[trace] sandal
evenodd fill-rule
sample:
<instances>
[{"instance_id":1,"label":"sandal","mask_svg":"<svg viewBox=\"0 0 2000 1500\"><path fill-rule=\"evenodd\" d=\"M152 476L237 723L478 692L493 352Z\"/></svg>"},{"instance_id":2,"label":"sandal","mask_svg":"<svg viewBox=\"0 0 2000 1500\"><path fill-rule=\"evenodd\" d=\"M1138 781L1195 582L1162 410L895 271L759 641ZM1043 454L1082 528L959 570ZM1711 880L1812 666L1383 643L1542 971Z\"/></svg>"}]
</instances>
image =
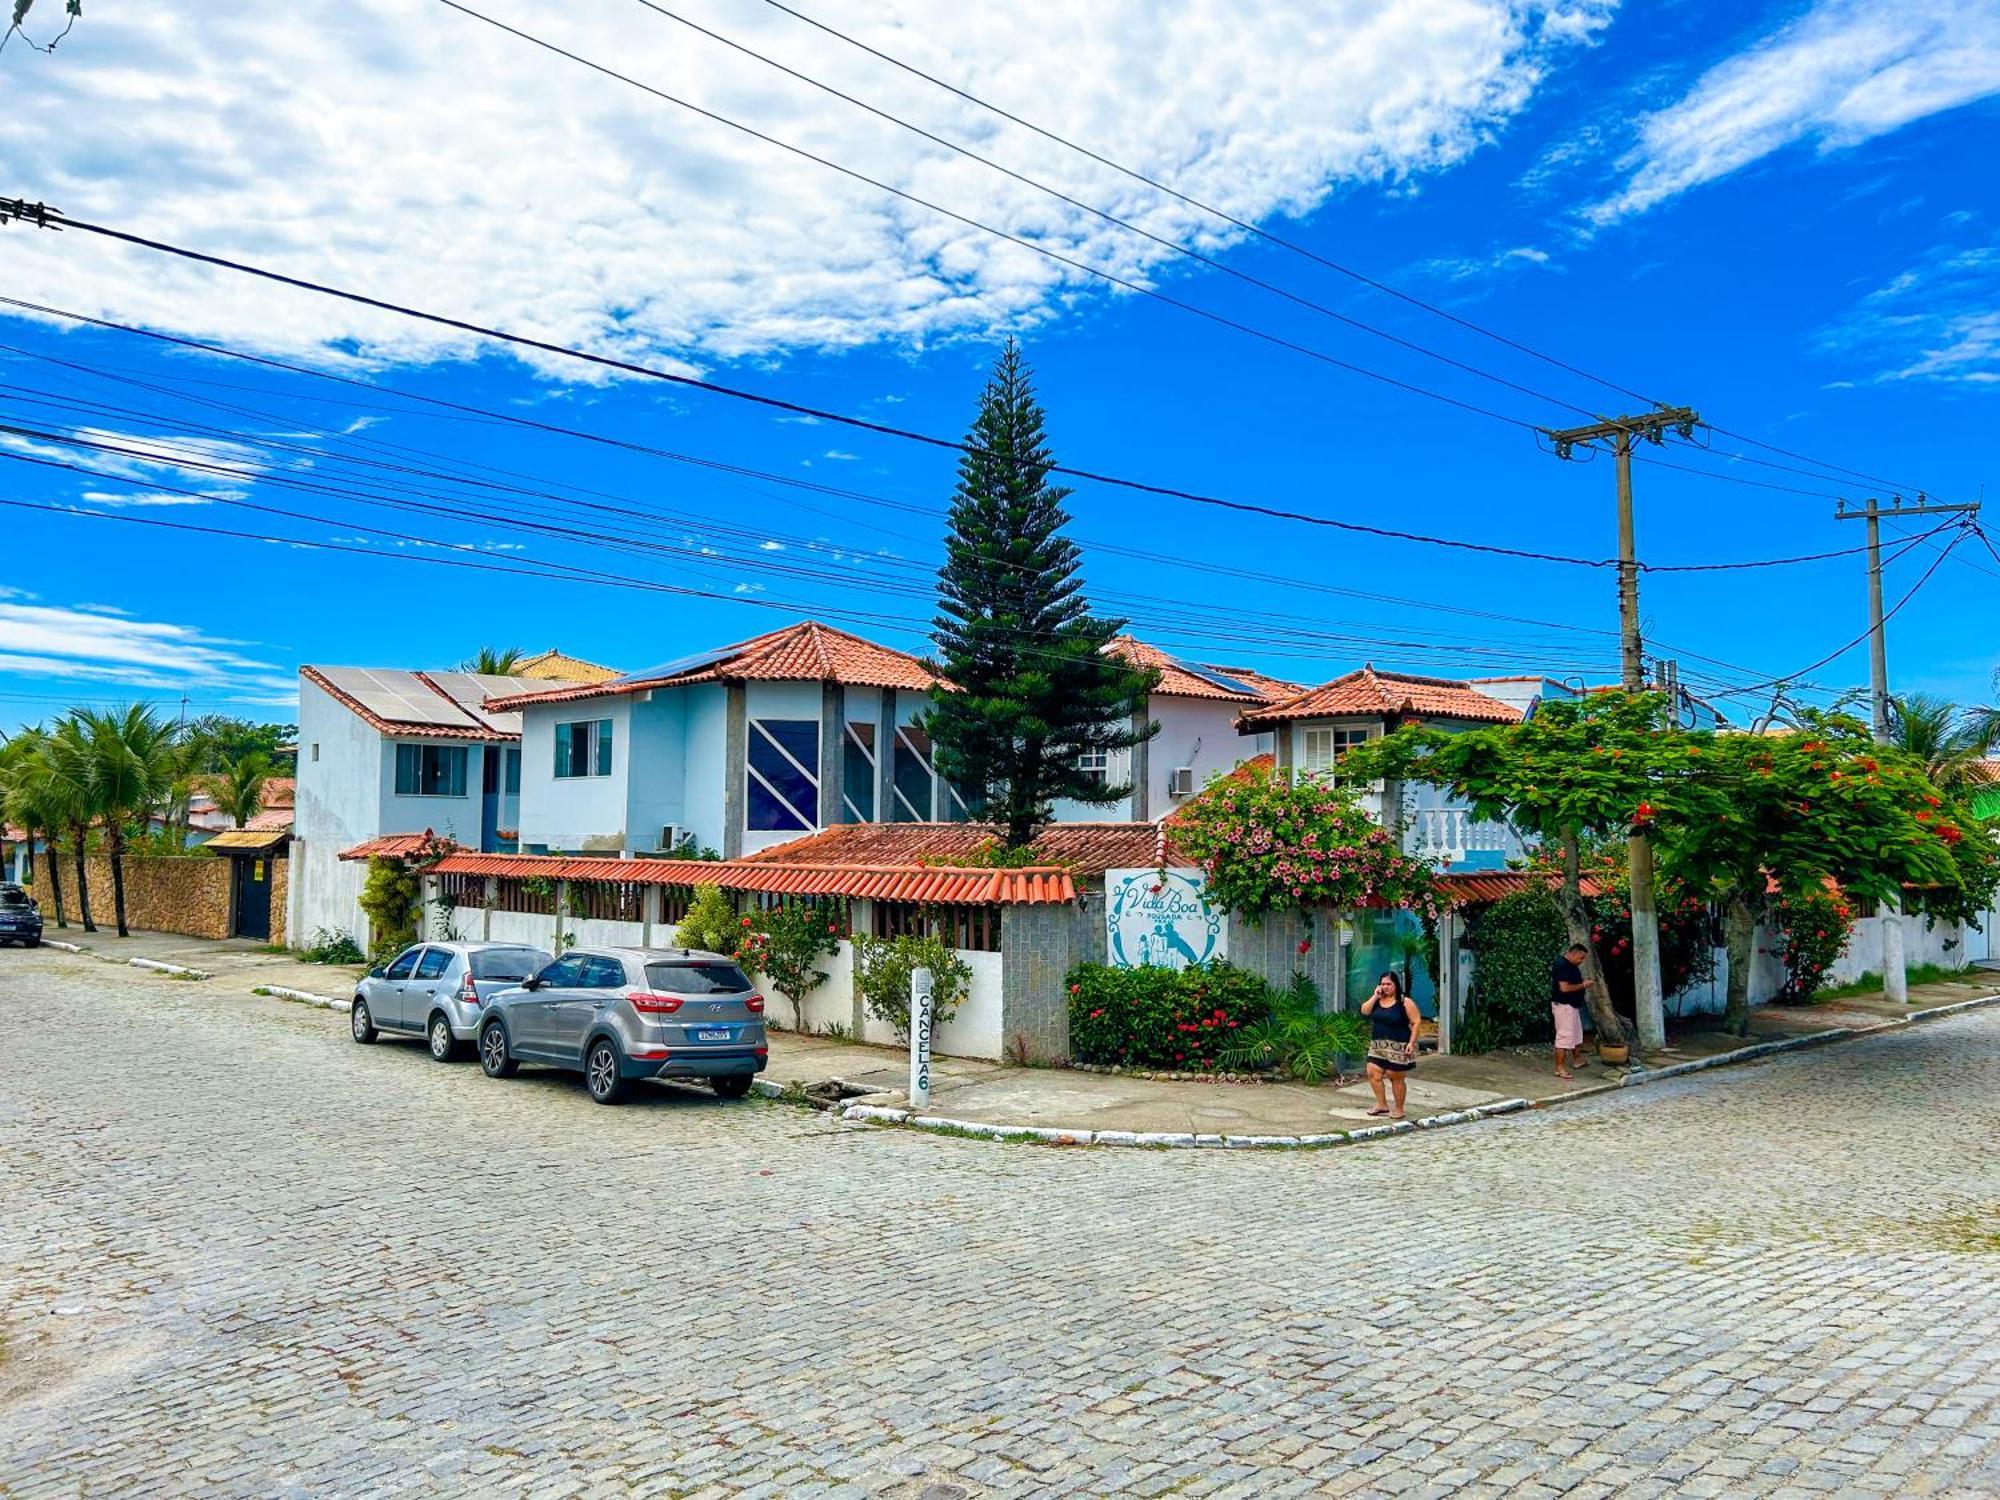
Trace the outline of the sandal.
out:
<instances>
[{"instance_id":1,"label":"sandal","mask_svg":"<svg viewBox=\"0 0 2000 1500\"><path fill-rule=\"evenodd\" d=\"M1373 1108L1366 1112L1367 1116L1372 1117L1380 1117L1387 1116L1390 1112L1385 1108Z\"/></svg>"},{"instance_id":2,"label":"sandal","mask_svg":"<svg viewBox=\"0 0 2000 1500\"><path fill-rule=\"evenodd\" d=\"M1390 1115L1391 1121L1401 1121L1405 1119L1405 1115L1399 1112Z\"/></svg>"}]
</instances>

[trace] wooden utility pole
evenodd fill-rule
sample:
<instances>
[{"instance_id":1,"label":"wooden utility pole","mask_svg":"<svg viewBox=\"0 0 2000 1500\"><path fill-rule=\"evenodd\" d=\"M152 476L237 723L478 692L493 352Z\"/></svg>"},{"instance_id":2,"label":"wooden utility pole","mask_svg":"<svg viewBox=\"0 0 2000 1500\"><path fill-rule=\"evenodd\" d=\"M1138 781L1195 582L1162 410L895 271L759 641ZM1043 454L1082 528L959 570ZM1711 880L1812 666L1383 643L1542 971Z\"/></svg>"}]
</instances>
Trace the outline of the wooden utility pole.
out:
<instances>
[{"instance_id":1,"label":"wooden utility pole","mask_svg":"<svg viewBox=\"0 0 2000 1500\"><path fill-rule=\"evenodd\" d=\"M1900 495L1893 497L1893 505L1885 511L1877 497L1870 497L1863 508L1851 509L1844 497L1838 501L1835 520L1864 520L1866 529L1871 685L1871 716L1874 739L1880 744L1889 744L1892 734L1887 668L1880 535L1881 516L1920 516L1938 514L1977 514L1978 503L1952 504L1933 502L1920 493L1915 505L1906 505ZM1882 936L1884 997L1894 1003L1907 1003L1907 974L1900 918L1900 902L1892 896L1883 906Z\"/></svg>"},{"instance_id":2,"label":"wooden utility pole","mask_svg":"<svg viewBox=\"0 0 2000 1500\"><path fill-rule=\"evenodd\" d=\"M1670 430L1689 438L1699 415L1688 407L1660 407L1644 414L1618 417L1575 428L1548 431L1558 457L1569 460L1577 447L1608 443L1616 464L1619 551L1618 592L1621 632L1621 684L1627 692L1645 691L1646 681L1639 604L1637 560L1630 460L1637 439L1661 444ZM1642 832L1628 836L1628 861L1631 889L1636 1022L1640 1049L1657 1048L1665 1045L1664 1009L1653 857L1649 839Z\"/></svg>"}]
</instances>

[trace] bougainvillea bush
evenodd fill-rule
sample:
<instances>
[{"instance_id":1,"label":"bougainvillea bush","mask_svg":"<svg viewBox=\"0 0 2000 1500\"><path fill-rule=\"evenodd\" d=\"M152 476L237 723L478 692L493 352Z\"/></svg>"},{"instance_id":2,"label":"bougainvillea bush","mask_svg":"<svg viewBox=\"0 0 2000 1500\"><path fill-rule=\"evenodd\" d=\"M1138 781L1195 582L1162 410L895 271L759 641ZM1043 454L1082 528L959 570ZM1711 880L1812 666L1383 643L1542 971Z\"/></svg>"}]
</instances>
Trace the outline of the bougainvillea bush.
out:
<instances>
[{"instance_id":1,"label":"bougainvillea bush","mask_svg":"<svg viewBox=\"0 0 2000 1500\"><path fill-rule=\"evenodd\" d=\"M1405 907L1434 920L1442 905L1430 868L1403 853L1394 835L1367 816L1348 789L1313 780L1294 781L1285 773L1254 765L1216 784L1181 812L1174 839L1198 861L1206 873L1209 895L1228 909L1254 918L1276 911L1324 906L1342 909L1370 906Z\"/></svg>"},{"instance_id":2,"label":"bougainvillea bush","mask_svg":"<svg viewBox=\"0 0 2000 1500\"><path fill-rule=\"evenodd\" d=\"M1269 987L1260 976L1220 961L1176 970L1158 966L1120 968L1088 963L1076 966L1068 976L1071 1055L1079 1062L1102 1066L1153 1068L1194 1072L1214 1070L1240 1030L1268 1017L1272 1003Z\"/></svg>"}]
</instances>

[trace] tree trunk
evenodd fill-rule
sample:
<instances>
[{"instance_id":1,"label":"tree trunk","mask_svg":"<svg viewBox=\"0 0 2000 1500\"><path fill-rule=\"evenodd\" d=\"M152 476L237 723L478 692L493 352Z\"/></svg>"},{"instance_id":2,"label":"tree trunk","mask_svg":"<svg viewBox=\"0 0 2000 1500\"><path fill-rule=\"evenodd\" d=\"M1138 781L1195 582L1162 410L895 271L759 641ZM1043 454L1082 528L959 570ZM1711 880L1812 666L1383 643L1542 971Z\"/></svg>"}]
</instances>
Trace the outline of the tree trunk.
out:
<instances>
[{"instance_id":1,"label":"tree trunk","mask_svg":"<svg viewBox=\"0 0 2000 1500\"><path fill-rule=\"evenodd\" d=\"M1580 892L1580 851L1576 832L1567 829L1561 839L1562 881L1558 899L1570 942L1583 945L1586 955L1583 967L1587 1001L1600 1044L1623 1045L1633 1048L1631 1055L1636 1062L1638 1055L1634 1040L1613 1006L1607 983L1597 957L1590 914Z\"/></svg>"},{"instance_id":2,"label":"tree trunk","mask_svg":"<svg viewBox=\"0 0 2000 1500\"><path fill-rule=\"evenodd\" d=\"M121 939L130 936L127 922L124 874L124 840L122 828L113 823L107 827L107 842L112 873L116 930Z\"/></svg>"},{"instance_id":3,"label":"tree trunk","mask_svg":"<svg viewBox=\"0 0 2000 1500\"><path fill-rule=\"evenodd\" d=\"M45 837L44 861L49 877L49 893L54 905L57 927L67 929L68 923L63 908L58 853L53 830L41 830ZM35 830L29 829L31 840Z\"/></svg>"},{"instance_id":4,"label":"tree trunk","mask_svg":"<svg viewBox=\"0 0 2000 1500\"><path fill-rule=\"evenodd\" d=\"M91 911L86 863L87 829L81 825L72 825L71 831L74 842L73 850L78 889L79 908L82 927L85 932L96 932L96 928Z\"/></svg>"},{"instance_id":5,"label":"tree trunk","mask_svg":"<svg viewBox=\"0 0 2000 1500\"><path fill-rule=\"evenodd\" d=\"M1759 904L1757 897L1747 890L1737 889L1728 895L1723 902L1723 922L1728 965L1724 1029L1738 1036L1747 1036L1749 1029L1749 990L1754 957L1754 946Z\"/></svg>"}]
</instances>

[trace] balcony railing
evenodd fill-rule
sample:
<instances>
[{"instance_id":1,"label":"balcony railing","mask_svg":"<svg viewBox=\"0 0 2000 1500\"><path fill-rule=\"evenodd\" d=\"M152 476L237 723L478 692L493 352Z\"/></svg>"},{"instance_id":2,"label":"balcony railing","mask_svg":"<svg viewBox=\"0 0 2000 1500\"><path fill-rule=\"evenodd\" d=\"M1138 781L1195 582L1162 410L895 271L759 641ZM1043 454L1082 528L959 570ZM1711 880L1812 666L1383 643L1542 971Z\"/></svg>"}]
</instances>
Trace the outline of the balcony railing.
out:
<instances>
[{"instance_id":1,"label":"balcony railing","mask_svg":"<svg viewBox=\"0 0 2000 1500\"><path fill-rule=\"evenodd\" d=\"M1523 855L1523 845L1505 822L1477 819L1468 807L1434 807L1416 809L1405 837L1406 852L1428 861L1463 864L1469 854L1498 855L1504 859Z\"/></svg>"}]
</instances>

